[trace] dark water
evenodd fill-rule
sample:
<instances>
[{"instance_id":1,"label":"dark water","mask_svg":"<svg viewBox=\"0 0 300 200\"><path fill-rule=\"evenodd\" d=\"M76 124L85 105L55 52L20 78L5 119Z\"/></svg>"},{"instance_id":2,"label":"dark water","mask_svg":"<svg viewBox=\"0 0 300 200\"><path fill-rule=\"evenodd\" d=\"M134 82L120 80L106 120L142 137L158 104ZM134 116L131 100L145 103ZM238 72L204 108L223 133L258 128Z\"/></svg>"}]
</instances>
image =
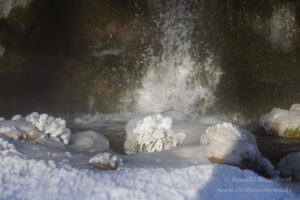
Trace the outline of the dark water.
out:
<instances>
[{"instance_id":1,"label":"dark water","mask_svg":"<svg viewBox=\"0 0 300 200\"><path fill-rule=\"evenodd\" d=\"M0 43L5 49L5 53L0 59L0 115L7 117L17 113L26 114L33 111L60 114L97 111L106 113L120 111L125 96L141 88L146 73L152 65L153 58L161 58L166 50L179 53L169 46L183 47L190 43L187 52L196 67L201 65L209 53L213 53L213 61L223 73L220 80L213 91L216 101L206 112L221 113L242 113L248 116L257 117L275 107L288 108L292 104L300 100L299 64L300 48L299 39L300 9L298 0L285 1L259 0L194 1L162 1L122 0L80 1L56 0L50 1L35 0L25 8L14 8L8 18L0 18ZM180 30L176 28L164 27L165 23L162 19L171 21L175 16L179 25L185 15L190 17L181 31L188 30L188 37L178 38L179 43L165 44L166 40L162 40L167 30ZM202 86L207 86L209 80L203 81L209 74L201 69L189 84L193 84L196 79L200 80ZM134 109L136 103L134 98L127 106L127 110ZM204 105L201 100L195 104L195 110ZM172 12L185 14L181 15L164 15ZM185 5L182 10L181 4Z\"/></svg>"}]
</instances>

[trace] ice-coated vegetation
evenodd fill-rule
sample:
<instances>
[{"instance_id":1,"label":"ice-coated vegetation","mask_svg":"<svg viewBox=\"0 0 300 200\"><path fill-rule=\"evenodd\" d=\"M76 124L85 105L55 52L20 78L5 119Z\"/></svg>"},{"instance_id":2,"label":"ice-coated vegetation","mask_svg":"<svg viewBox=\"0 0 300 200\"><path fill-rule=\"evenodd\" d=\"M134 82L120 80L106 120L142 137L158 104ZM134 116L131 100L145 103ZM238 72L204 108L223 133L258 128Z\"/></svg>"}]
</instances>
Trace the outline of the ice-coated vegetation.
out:
<instances>
[{"instance_id":1,"label":"ice-coated vegetation","mask_svg":"<svg viewBox=\"0 0 300 200\"><path fill-rule=\"evenodd\" d=\"M48 136L56 141L63 141L63 143L68 144L71 133L71 131L67 128L66 127L66 121L63 119L59 118L55 118L52 116L47 115L49 114L41 114L41 115L35 112L31 114L26 116L26 121L32 123L36 128L37 126L38 130L46 134L50 134Z\"/></svg>"},{"instance_id":2,"label":"ice-coated vegetation","mask_svg":"<svg viewBox=\"0 0 300 200\"><path fill-rule=\"evenodd\" d=\"M185 134L181 132L175 133L172 129L172 119L169 117L165 117L160 114L156 114L154 115L150 115L145 117L141 119L133 119L128 122L126 126L126 138L124 146L125 150L127 154L153 152L165 150L170 148L175 147L182 143L185 138Z\"/></svg>"},{"instance_id":3,"label":"ice-coated vegetation","mask_svg":"<svg viewBox=\"0 0 300 200\"><path fill-rule=\"evenodd\" d=\"M35 112L29 115L24 118L20 115L16 115L10 120L5 120L3 117L0 121L0 133L4 134L8 138L16 140L21 138L22 140L30 139L38 143L44 143L48 141L61 142L68 144L70 138L71 132L66 126L66 121L60 118L56 118L47 114L39 114Z\"/></svg>"},{"instance_id":4,"label":"ice-coated vegetation","mask_svg":"<svg viewBox=\"0 0 300 200\"><path fill-rule=\"evenodd\" d=\"M74 147L85 150L94 152L95 151L104 151L108 149L109 147L109 142L103 134L97 133L93 131L86 131L77 133L71 135L70 141L70 145L71 145Z\"/></svg>"},{"instance_id":5,"label":"ice-coated vegetation","mask_svg":"<svg viewBox=\"0 0 300 200\"><path fill-rule=\"evenodd\" d=\"M296 153L291 153L281 159L278 165L278 169L280 170L280 174L285 177L292 176L293 178L293 180L300 181L300 152L294 152Z\"/></svg>"},{"instance_id":6,"label":"ice-coated vegetation","mask_svg":"<svg viewBox=\"0 0 300 200\"><path fill-rule=\"evenodd\" d=\"M276 134L280 136L295 136L300 135L300 129L299 131L300 125L300 104L295 104L291 106L290 110L281 109L279 108L275 108L270 112L264 115L260 118L260 122L267 132L272 134Z\"/></svg>"},{"instance_id":7,"label":"ice-coated vegetation","mask_svg":"<svg viewBox=\"0 0 300 200\"><path fill-rule=\"evenodd\" d=\"M224 163L236 165L241 166L243 159L249 159L253 161L260 157L260 153L256 145L255 137L251 133L232 124L227 122L223 122L214 126L209 127L204 134L200 137L200 144L207 145L206 151L205 153L207 157L214 161Z\"/></svg>"},{"instance_id":8,"label":"ice-coated vegetation","mask_svg":"<svg viewBox=\"0 0 300 200\"><path fill-rule=\"evenodd\" d=\"M99 169L106 170L114 170L118 168L118 167L122 165L123 161L116 155L114 155L110 153L104 152L105 153L100 153L93 157L89 160L89 163Z\"/></svg>"}]
</instances>

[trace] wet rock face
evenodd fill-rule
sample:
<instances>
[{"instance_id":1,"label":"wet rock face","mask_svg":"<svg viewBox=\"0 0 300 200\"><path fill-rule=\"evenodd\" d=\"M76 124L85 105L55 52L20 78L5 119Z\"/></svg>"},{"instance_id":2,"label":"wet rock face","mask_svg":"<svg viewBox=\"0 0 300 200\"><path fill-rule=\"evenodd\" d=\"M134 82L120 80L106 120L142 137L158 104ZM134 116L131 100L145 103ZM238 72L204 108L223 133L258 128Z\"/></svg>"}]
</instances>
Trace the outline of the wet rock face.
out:
<instances>
[{"instance_id":1,"label":"wet rock face","mask_svg":"<svg viewBox=\"0 0 300 200\"><path fill-rule=\"evenodd\" d=\"M5 92L1 93L0 109L9 115L12 109L22 113L32 110L48 110L52 112L56 110L71 111L94 109L110 112L117 109L119 97L127 86L127 84L134 84L128 76L133 71L138 58L143 52L145 43L153 37L150 30L151 25L147 19L144 1L135 0L125 1L100 1L94 0L86 2L78 1L49 1L35 0L25 8L19 6L12 8L7 18L0 18L0 39L1 47L0 52L2 56L0 60L0 90ZM29 106L28 110L18 105L21 101ZM10 85L9 89L3 85Z\"/></svg>"},{"instance_id":2,"label":"wet rock face","mask_svg":"<svg viewBox=\"0 0 300 200\"><path fill-rule=\"evenodd\" d=\"M149 45L153 46L153 55L160 54L160 45L161 29L155 25L154 19L158 17L155 9L156 1L133 0L121 1L98 0L82 1L54 0L50 1L36 0L0 0L0 110L8 115L18 112L25 114L34 110L42 112L71 111L90 111L111 112L120 110L120 100L128 88L133 90L141 85L140 81L146 69L143 57L147 52ZM211 1L200 1L193 6L195 17L199 18L191 34L192 40L192 46L200 46L204 48L193 49L193 57L209 50L219 57L220 65L224 73L216 95L228 110L241 109L251 112L265 112L276 105L292 103L296 99L300 84L297 75L299 71L297 60L299 56L299 3L295 0L285 2L263 1L238 1L228 0L223 2ZM288 39L292 47L283 52L281 48L284 43L282 39ZM289 24L278 28L276 20L280 22L289 22ZM288 15L287 19L280 10L281 6ZM286 32L291 34L288 38L284 37ZM291 98L282 100L286 95Z\"/></svg>"}]
</instances>

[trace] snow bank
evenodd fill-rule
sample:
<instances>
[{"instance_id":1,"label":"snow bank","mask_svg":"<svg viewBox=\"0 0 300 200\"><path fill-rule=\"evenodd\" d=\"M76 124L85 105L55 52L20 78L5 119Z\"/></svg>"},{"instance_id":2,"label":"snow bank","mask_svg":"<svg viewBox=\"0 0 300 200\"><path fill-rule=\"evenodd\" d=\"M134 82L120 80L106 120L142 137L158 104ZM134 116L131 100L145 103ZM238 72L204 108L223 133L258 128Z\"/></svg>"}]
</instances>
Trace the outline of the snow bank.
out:
<instances>
[{"instance_id":1,"label":"snow bank","mask_svg":"<svg viewBox=\"0 0 300 200\"><path fill-rule=\"evenodd\" d=\"M160 113L155 115L151 115L147 116L142 119L137 118L129 121L126 126L126 138L124 146L126 153L129 154L147 152L153 152L160 151L171 148L171 147L175 147L182 143L185 138L185 134L180 132L181 133L174 133L172 129L172 119L169 117L163 117Z\"/></svg>"},{"instance_id":2,"label":"snow bank","mask_svg":"<svg viewBox=\"0 0 300 200\"><path fill-rule=\"evenodd\" d=\"M86 131L77 133L71 135L70 142L71 146L86 150L94 152L97 151L104 151L108 149L109 147L109 142L105 136L99 133L97 133L93 131Z\"/></svg>"},{"instance_id":3,"label":"snow bank","mask_svg":"<svg viewBox=\"0 0 300 200\"><path fill-rule=\"evenodd\" d=\"M276 134L280 136L288 136L286 131L299 131L300 127L300 104L296 104L292 105L289 111L284 109L276 108L274 108L271 112L264 115L260 118L260 122L261 124L265 129L268 133Z\"/></svg>"},{"instance_id":4,"label":"snow bank","mask_svg":"<svg viewBox=\"0 0 300 200\"><path fill-rule=\"evenodd\" d=\"M278 165L278 169L280 170L281 175L285 177L292 176L293 178L293 180L300 181L300 152L294 152L296 153L291 153L281 159Z\"/></svg>"},{"instance_id":5,"label":"snow bank","mask_svg":"<svg viewBox=\"0 0 300 200\"><path fill-rule=\"evenodd\" d=\"M260 157L260 153L258 149L256 144L255 137L249 132L245 130L235 126L230 123L225 122L208 128L205 133L201 136L200 140L200 144L207 145L206 152L206 156L211 160L215 162L225 163L240 166L242 166L242 161L245 159L249 159L253 161Z\"/></svg>"},{"instance_id":6,"label":"snow bank","mask_svg":"<svg viewBox=\"0 0 300 200\"><path fill-rule=\"evenodd\" d=\"M143 200L150 199L158 199L162 200L177 199L254 199L260 200L271 199L275 200L286 199L297 199L297 196L288 189L276 183L263 178L248 170L241 170L235 167L223 165L196 165L185 167L168 166L170 168L163 168L158 163L156 167L123 167L115 171L99 171L77 168L68 164L61 165L52 160L47 161L31 159L26 159L15 156L0 156L1 161L0 164L0 199L21 199L25 200L56 199L91 199L89 200L104 199L108 200L117 199Z\"/></svg>"},{"instance_id":7,"label":"snow bank","mask_svg":"<svg viewBox=\"0 0 300 200\"><path fill-rule=\"evenodd\" d=\"M118 168L118 167L122 165L122 160L116 155L114 155L110 153L104 152L106 153L100 153L90 159L89 162L91 164L97 168L105 170L114 170Z\"/></svg>"}]
</instances>

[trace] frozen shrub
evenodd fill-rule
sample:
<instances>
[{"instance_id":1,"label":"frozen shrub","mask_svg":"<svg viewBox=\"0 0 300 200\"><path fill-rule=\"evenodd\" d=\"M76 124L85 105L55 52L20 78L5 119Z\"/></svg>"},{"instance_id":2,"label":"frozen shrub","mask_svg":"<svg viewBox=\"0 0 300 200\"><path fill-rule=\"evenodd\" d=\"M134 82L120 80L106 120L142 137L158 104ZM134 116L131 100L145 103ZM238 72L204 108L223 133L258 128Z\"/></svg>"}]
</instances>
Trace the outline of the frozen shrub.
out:
<instances>
[{"instance_id":1,"label":"frozen shrub","mask_svg":"<svg viewBox=\"0 0 300 200\"><path fill-rule=\"evenodd\" d=\"M116 155L114 155L110 153L104 152L106 153L100 153L93 157L89 160L89 163L95 167L102 170L114 170L118 168L118 167L122 165L122 160Z\"/></svg>"},{"instance_id":2,"label":"frozen shrub","mask_svg":"<svg viewBox=\"0 0 300 200\"><path fill-rule=\"evenodd\" d=\"M26 120L36 127L39 131L49 135L50 139L51 139L58 142L61 141L66 144L68 144L71 133L69 129L67 128L66 127L66 121L60 118L55 118L52 116L47 115L49 114L43 114L39 115L39 114L35 112L31 114L26 116Z\"/></svg>"},{"instance_id":3,"label":"frozen shrub","mask_svg":"<svg viewBox=\"0 0 300 200\"><path fill-rule=\"evenodd\" d=\"M147 116L140 120L136 119L130 120L126 126L126 138L124 146L125 150L127 154L139 153L154 152L165 150L170 148L175 147L182 143L185 138L185 134L180 132L181 133L174 133L172 129L172 119L169 117L164 117L159 114Z\"/></svg>"},{"instance_id":4,"label":"frozen shrub","mask_svg":"<svg viewBox=\"0 0 300 200\"><path fill-rule=\"evenodd\" d=\"M245 160L254 162L260 155L256 145L255 137L249 132L245 130L235 126L230 123L224 122L208 128L205 133L201 136L200 140L200 144L207 145L205 152L206 156L213 162L221 163L225 163L240 166L242 166Z\"/></svg>"}]
</instances>

